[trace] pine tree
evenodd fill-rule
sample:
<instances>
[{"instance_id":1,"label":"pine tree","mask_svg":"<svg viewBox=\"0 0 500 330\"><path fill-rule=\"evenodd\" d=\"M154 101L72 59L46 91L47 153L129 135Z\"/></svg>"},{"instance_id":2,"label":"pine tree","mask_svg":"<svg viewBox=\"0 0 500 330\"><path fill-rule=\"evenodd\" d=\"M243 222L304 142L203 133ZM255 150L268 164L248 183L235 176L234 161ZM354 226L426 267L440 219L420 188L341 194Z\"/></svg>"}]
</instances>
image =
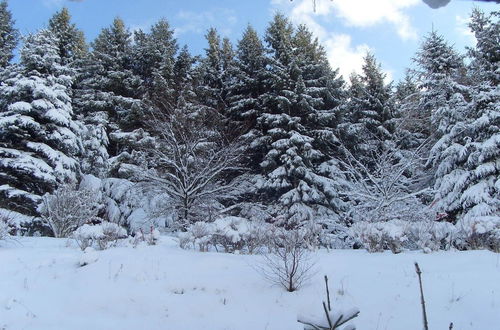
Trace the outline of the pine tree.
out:
<instances>
[{"instance_id":1,"label":"pine tree","mask_svg":"<svg viewBox=\"0 0 500 330\"><path fill-rule=\"evenodd\" d=\"M103 101L107 103L106 107L112 121L115 121L121 129L127 129L134 126L134 121L138 118L134 118L133 108L135 101L141 97L140 79L132 71L133 66L132 53L131 34L123 22L120 18L116 18L113 23L109 28L104 28L93 43L93 50L91 55L91 59L94 67L91 73L95 74L94 80L95 84L91 87L96 91L103 92Z\"/></svg>"},{"instance_id":2,"label":"pine tree","mask_svg":"<svg viewBox=\"0 0 500 330\"><path fill-rule=\"evenodd\" d=\"M9 64L13 57L13 51L16 47L18 42L19 36L18 30L14 28L14 21L10 12L7 7L8 5L6 0L2 0L0 3L0 69L5 68Z\"/></svg>"},{"instance_id":3,"label":"pine tree","mask_svg":"<svg viewBox=\"0 0 500 330\"><path fill-rule=\"evenodd\" d=\"M194 90L194 78L195 80L194 66L197 61L197 59L190 54L187 46L184 46L179 53L175 61L173 70L174 72L174 103L177 109L184 107L188 104L194 103L197 98L197 96Z\"/></svg>"},{"instance_id":4,"label":"pine tree","mask_svg":"<svg viewBox=\"0 0 500 330\"><path fill-rule=\"evenodd\" d=\"M464 103L461 99L466 93L466 87L459 82L464 69L462 57L450 46L446 42L443 37L433 30L424 40L414 60L418 67L415 71L420 91L420 95L418 103L418 107L423 113L422 117L427 119L424 126L428 128L426 135L430 137L432 134L434 142L444 134L447 133L452 124L463 115L455 111L451 103Z\"/></svg>"},{"instance_id":5,"label":"pine tree","mask_svg":"<svg viewBox=\"0 0 500 330\"><path fill-rule=\"evenodd\" d=\"M200 64L198 76L199 81L197 91L201 104L218 113L224 116L227 106L227 89L233 72L234 62L234 53L229 39L225 38L221 41L221 37L215 28L210 28L206 35L208 46L205 50L205 55Z\"/></svg>"},{"instance_id":6,"label":"pine tree","mask_svg":"<svg viewBox=\"0 0 500 330\"><path fill-rule=\"evenodd\" d=\"M175 56L178 50L177 40L174 37L174 32L167 20L162 19L151 27L151 31L148 34L141 31L136 31L134 38L135 43L134 48L134 70L136 74L140 76L146 89L145 94L148 102L155 106L167 109L173 107L174 73Z\"/></svg>"},{"instance_id":7,"label":"pine tree","mask_svg":"<svg viewBox=\"0 0 500 330\"><path fill-rule=\"evenodd\" d=\"M342 142L351 153L359 160L367 166L370 166L370 160L373 156L372 153L382 150L383 144L389 141L393 140L394 127L393 108L391 93L391 85L384 82L385 76L381 69L380 65L372 54L367 54L364 59L365 62L362 68L363 72L361 75L355 74L351 75L351 84L348 92L349 96L349 100L344 111L344 116L342 124L340 126L342 137Z\"/></svg>"},{"instance_id":8,"label":"pine tree","mask_svg":"<svg viewBox=\"0 0 500 330\"><path fill-rule=\"evenodd\" d=\"M75 182L79 174L79 165L77 157L82 151L80 136L81 126L73 120L71 100L68 94L72 81L68 74L68 68L62 65L58 52L57 41L49 30L42 30L36 34L28 37L21 53L21 63L17 72L1 86L2 100L0 118L0 181L1 207L35 216L38 203L44 193L51 192L60 184L67 182Z\"/></svg>"},{"instance_id":9,"label":"pine tree","mask_svg":"<svg viewBox=\"0 0 500 330\"><path fill-rule=\"evenodd\" d=\"M315 110L310 112L306 119L305 125L307 129L314 137L317 143L316 147L324 151L328 150L329 156L334 156L337 152L335 145L338 140L336 133L340 120L340 115L341 106L345 100L345 93L343 88L344 82L342 78L338 75L338 70L332 70L329 63L324 49L306 26L300 24L293 38L294 52L298 67L301 69L302 79L304 83L305 93L311 97L309 104Z\"/></svg>"},{"instance_id":10,"label":"pine tree","mask_svg":"<svg viewBox=\"0 0 500 330\"><path fill-rule=\"evenodd\" d=\"M53 15L49 21L48 28L58 40L58 53L61 60L61 64L66 65L74 65L76 61L83 59L88 54L88 47L86 43L83 31L78 29L75 24L71 23L71 16L68 9L64 7L60 11Z\"/></svg>"},{"instance_id":11,"label":"pine tree","mask_svg":"<svg viewBox=\"0 0 500 330\"><path fill-rule=\"evenodd\" d=\"M262 103L261 97L264 93L265 68L267 61L264 47L256 31L250 26L248 26L237 46L235 68L231 83L228 87L228 108L226 112L230 120L232 126L236 129L242 130L243 134L255 129L257 116L261 113Z\"/></svg>"},{"instance_id":12,"label":"pine tree","mask_svg":"<svg viewBox=\"0 0 500 330\"><path fill-rule=\"evenodd\" d=\"M451 104L452 108L459 115L452 116L451 127L440 139L434 148L434 158L437 165L436 178L436 194L437 205L440 209L461 222L462 228L471 230L483 228L486 232L492 228L500 228L500 171L499 167L500 159L500 91L498 84L498 71L500 67L500 59L498 55L500 48L499 44L491 41L499 38L499 12L494 12L488 16L477 10L472 13L470 26L478 41L475 48L470 49L471 63L469 69L473 84L469 90L470 102L462 102L461 107Z\"/></svg>"},{"instance_id":13,"label":"pine tree","mask_svg":"<svg viewBox=\"0 0 500 330\"><path fill-rule=\"evenodd\" d=\"M126 142L110 139L112 134L130 131L142 126L141 121L141 99L143 91L140 77L134 74L133 69L131 34L121 19L116 18L110 27L103 29L92 45L92 52L86 60L78 80L75 102L79 114L83 116L87 131L84 144L87 146L84 172L102 175L108 170L107 158L119 155L122 151L131 149ZM124 137L124 134L114 136Z\"/></svg>"},{"instance_id":14,"label":"pine tree","mask_svg":"<svg viewBox=\"0 0 500 330\"><path fill-rule=\"evenodd\" d=\"M420 92L418 85L413 75L408 71L402 81L398 82L393 98L394 108L396 120L396 133L398 137L398 145L405 150L413 150L423 144L429 136L428 119L424 116L424 112L420 111L418 104Z\"/></svg>"},{"instance_id":15,"label":"pine tree","mask_svg":"<svg viewBox=\"0 0 500 330\"><path fill-rule=\"evenodd\" d=\"M260 164L262 168L262 178L259 184L261 190L269 196L274 196L277 209L275 214L284 220L282 224L288 228L295 228L314 223L318 216L329 214L334 217L341 207L341 201L338 196L339 184L333 177L340 174L334 161L329 161L314 137L314 132L307 129L310 118L314 118L318 111L315 107L322 104L321 99L317 97L309 90L303 75L307 68L306 61L302 62L300 57L293 50L299 46L303 49L310 47L316 52L320 52L316 44L308 42L301 44L293 44L297 40L304 40L300 38L294 39L295 29L283 15L277 14L267 30L266 38L271 56L267 81L268 92L263 96L263 111L257 121L262 135L253 142L253 148L263 151L263 157Z\"/></svg>"}]
</instances>

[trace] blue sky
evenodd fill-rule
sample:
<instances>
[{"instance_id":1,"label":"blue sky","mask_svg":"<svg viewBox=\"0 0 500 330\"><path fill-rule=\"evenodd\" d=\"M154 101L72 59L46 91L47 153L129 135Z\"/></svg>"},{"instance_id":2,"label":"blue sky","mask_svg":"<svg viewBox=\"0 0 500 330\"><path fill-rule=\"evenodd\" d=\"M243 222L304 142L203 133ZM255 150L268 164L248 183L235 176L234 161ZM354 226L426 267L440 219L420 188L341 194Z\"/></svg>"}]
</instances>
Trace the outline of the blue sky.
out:
<instances>
[{"instance_id":1,"label":"blue sky","mask_svg":"<svg viewBox=\"0 0 500 330\"><path fill-rule=\"evenodd\" d=\"M275 11L286 13L296 23L303 23L308 25L320 39L327 50L332 67L340 67L342 74L347 75L354 70L360 70L363 54L368 50L375 54L390 78L398 79L403 76L405 68L411 65L411 59L425 34L433 28L445 36L448 41L461 51L468 45L473 45L474 39L466 29L467 19L474 5L487 12L498 8L498 5L481 3L464 0L452 0L448 6L435 10L428 7L419 0L316 0L317 6L314 12L312 0L218 0L128 0L9 0L9 7L13 13L17 27L24 35L46 26L49 18L63 6L68 7L73 17L73 21L84 31L88 40L92 40L102 28L108 26L116 16L121 17L132 30L139 28L145 29L162 17L167 18L176 31L180 45L187 44L194 54L202 53L205 46L204 34L209 27L216 27L220 33L237 42L248 22L262 34Z\"/></svg>"}]
</instances>

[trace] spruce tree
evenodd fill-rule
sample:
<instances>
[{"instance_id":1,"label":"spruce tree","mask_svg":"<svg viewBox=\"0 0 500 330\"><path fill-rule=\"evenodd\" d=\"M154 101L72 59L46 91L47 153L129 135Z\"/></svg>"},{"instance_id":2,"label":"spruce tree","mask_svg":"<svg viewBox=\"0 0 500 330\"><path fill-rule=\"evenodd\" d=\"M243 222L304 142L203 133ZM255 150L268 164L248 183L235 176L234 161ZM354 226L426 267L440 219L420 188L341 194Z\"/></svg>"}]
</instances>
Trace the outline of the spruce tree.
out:
<instances>
[{"instance_id":1,"label":"spruce tree","mask_svg":"<svg viewBox=\"0 0 500 330\"><path fill-rule=\"evenodd\" d=\"M63 66L58 51L58 41L49 30L42 30L36 34L28 37L21 52L21 62L15 74L1 86L2 99L0 118L0 181L1 207L31 215L36 215L37 206L43 194L54 190L58 185L68 182L75 182L79 175L79 163L76 157L83 151L80 136L81 126L75 122L70 98L68 94L72 82L67 67Z\"/></svg>"},{"instance_id":2,"label":"spruce tree","mask_svg":"<svg viewBox=\"0 0 500 330\"><path fill-rule=\"evenodd\" d=\"M18 42L19 36L18 30L14 28L14 21L11 13L8 9L8 5L6 0L2 0L0 3L0 69L6 68L14 56L13 52L16 47Z\"/></svg>"},{"instance_id":3,"label":"spruce tree","mask_svg":"<svg viewBox=\"0 0 500 330\"><path fill-rule=\"evenodd\" d=\"M434 141L440 138L443 134L447 133L452 124L463 115L453 109L450 102L455 102L462 103L461 96L465 96L467 89L464 85L460 83L460 76L463 75L464 69L463 58L445 41L443 37L433 30L425 38L414 60L417 65L415 72L420 92L418 103L418 107L423 113L422 117L427 119L425 126L429 128L426 133L427 136L433 136Z\"/></svg>"},{"instance_id":4,"label":"spruce tree","mask_svg":"<svg viewBox=\"0 0 500 330\"><path fill-rule=\"evenodd\" d=\"M384 144L393 140L394 127L393 108L391 93L391 85L385 83L385 75L382 71L380 65L372 54L367 54L364 59L364 63L362 69L362 74L353 74L351 77L351 84L348 91L349 100L344 109L344 117L340 126L342 137L342 141L346 148L360 161L370 167L370 162L373 157L373 154L383 149Z\"/></svg>"},{"instance_id":5,"label":"spruce tree","mask_svg":"<svg viewBox=\"0 0 500 330\"><path fill-rule=\"evenodd\" d=\"M256 125L256 118L260 114L262 106L262 102L261 98L264 93L265 68L267 61L264 47L256 31L249 25L237 45L235 71L228 89L228 104L227 115L235 129L240 129L244 134L254 129Z\"/></svg>"},{"instance_id":6,"label":"spruce tree","mask_svg":"<svg viewBox=\"0 0 500 330\"><path fill-rule=\"evenodd\" d=\"M498 85L498 75L500 60L498 56L500 49L498 42L500 25L498 20L499 12L494 12L488 16L476 10L472 13L470 26L477 39L477 44L475 48L470 49L471 63L469 68L472 84L469 90L470 102L465 102L461 96L460 108L453 104L449 105L457 114L450 119L450 129L443 134L434 148L434 161L437 166L436 175L436 205L453 219L461 221L461 228L474 232L474 228L485 231L500 227L500 172L499 168L500 158L500 89Z\"/></svg>"},{"instance_id":7,"label":"spruce tree","mask_svg":"<svg viewBox=\"0 0 500 330\"><path fill-rule=\"evenodd\" d=\"M88 47L86 43L83 31L79 30L74 23L71 23L71 16L68 9L64 7L60 11L53 15L49 21L48 28L58 40L58 52L62 65L74 65L76 61L83 59L88 54Z\"/></svg>"},{"instance_id":8,"label":"spruce tree","mask_svg":"<svg viewBox=\"0 0 500 330\"><path fill-rule=\"evenodd\" d=\"M75 98L75 103L79 114L83 115L87 130L85 141L87 147L85 164L85 172L102 175L106 173L108 165L107 159L131 148L127 143L117 138L127 136L121 132L129 132L142 126L141 99L143 92L141 85L141 80L133 71L133 59L131 34L121 19L117 17L109 28L104 28L92 44L92 51L86 60L79 76ZM113 135L116 139L110 139Z\"/></svg>"},{"instance_id":9,"label":"spruce tree","mask_svg":"<svg viewBox=\"0 0 500 330\"><path fill-rule=\"evenodd\" d=\"M340 175L335 162L329 161L318 143L313 131L308 130L309 120L317 115L319 111L316 107L322 105L322 100L308 88L309 81L304 81L304 73L308 67L298 54L294 53L294 49L302 47L303 52L308 47L319 53L320 51L316 44L309 42L293 44L297 40L304 41L300 38L295 39L295 28L283 15L277 14L267 30L266 38L271 56L266 82L268 91L263 97L263 111L257 120L261 135L252 144L255 149L262 152L263 156L261 161L262 175L259 185L262 191L269 196L274 196L275 214L286 228L295 228L313 224L322 215L334 216L340 209L342 204L338 194L339 182L334 179L334 175Z\"/></svg>"},{"instance_id":10,"label":"spruce tree","mask_svg":"<svg viewBox=\"0 0 500 330\"><path fill-rule=\"evenodd\" d=\"M232 75L234 64L234 54L230 40L225 38L221 40L221 37L215 28L210 28L206 35L208 46L205 50L205 56L201 61L199 68L198 77L199 80L197 90L201 103L208 108L224 116L227 106L227 97L229 81Z\"/></svg>"},{"instance_id":11,"label":"spruce tree","mask_svg":"<svg viewBox=\"0 0 500 330\"><path fill-rule=\"evenodd\" d=\"M185 45L180 51L175 61L173 70L174 92L174 103L177 108L181 108L188 104L194 103L197 98L194 88L195 88L194 83L195 77L194 66L197 61L197 59L190 54L187 46Z\"/></svg>"},{"instance_id":12,"label":"spruce tree","mask_svg":"<svg viewBox=\"0 0 500 330\"><path fill-rule=\"evenodd\" d=\"M167 20L161 19L151 27L151 31L147 34L142 31L136 31L134 38L135 44L133 48L134 56L134 72L141 77L145 90L145 97L149 103L156 107L164 108L164 111L173 107L174 73L175 56L178 50L177 40L174 37L174 32Z\"/></svg>"}]
</instances>

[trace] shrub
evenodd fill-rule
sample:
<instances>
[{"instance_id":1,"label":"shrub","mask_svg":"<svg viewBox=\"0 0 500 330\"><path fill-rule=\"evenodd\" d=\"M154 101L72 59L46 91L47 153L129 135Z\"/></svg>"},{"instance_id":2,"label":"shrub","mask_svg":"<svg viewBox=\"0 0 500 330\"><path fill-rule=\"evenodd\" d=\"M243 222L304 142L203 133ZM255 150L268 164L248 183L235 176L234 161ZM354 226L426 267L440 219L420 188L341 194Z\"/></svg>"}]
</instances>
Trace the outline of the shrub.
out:
<instances>
[{"instance_id":1,"label":"shrub","mask_svg":"<svg viewBox=\"0 0 500 330\"><path fill-rule=\"evenodd\" d=\"M381 252L385 250L390 250L394 253L398 253L405 249L413 250L420 249L427 253L450 248L454 243L456 230L455 226L447 222L425 221L412 222L399 220L391 220L393 221L371 223L365 222L356 223L351 228L351 236L360 243L370 252Z\"/></svg>"},{"instance_id":2,"label":"shrub","mask_svg":"<svg viewBox=\"0 0 500 330\"><path fill-rule=\"evenodd\" d=\"M452 244L452 240L456 231L455 226L447 222L425 221L410 223L406 226L408 241L406 247L410 249L421 249L426 253L450 248Z\"/></svg>"},{"instance_id":3,"label":"shrub","mask_svg":"<svg viewBox=\"0 0 500 330\"><path fill-rule=\"evenodd\" d=\"M207 251L212 247L217 250L222 249L226 252L232 253L238 251L253 253L262 247L268 246L269 241L273 234L274 226L270 224L254 221L249 221L244 218L229 216L231 217L220 218L211 223L203 222L197 222L188 227L186 232L179 234L179 243L181 247L185 249L191 247L203 252Z\"/></svg>"},{"instance_id":4,"label":"shrub","mask_svg":"<svg viewBox=\"0 0 500 330\"><path fill-rule=\"evenodd\" d=\"M160 232L152 226L151 225L149 232L145 232L141 229L137 232L133 238L132 242L134 246L136 246L142 242L144 242L148 245L156 245L160 237Z\"/></svg>"},{"instance_id":5,"label":"shrub","mask_svg":"<svg viewBox=\"0 0 500 330\"><path fill-rule=\"evenodd\" d=\"M213 224L204 222L197 222L188 227L187 232L179 234L179 240L181 248L187 249L191 245L195 250L197 247L200 252L204 252L208 251L208 247L211 242L213 231Z\"/></svg>"},{"instance_id":6,"label":"shrub","mask_svg":"<svg viewBox=\"0 0 500 330\"><path fill-rule=\"evenodd\" d=\"M398 253L402 251L403 245L408 239L405 228L408 223L398 220L393 221L369 223L370 222L360 222L353 225L351 229L354 237L356 239L370 252L381 252L385 250L390 250L394 253Z\"/></svg>"},{"instance_id":7,"label":"shrub","mask_svg":"<svg viewBox=\"0 0 500 330\"><path fill-rule=\"evenodd\" d=\"M264 255L264 263L259 269L261 273L267 280L284 288L289 292L297 291L314 273L313 269L315 264L311 257L310 251L306 247L305 240L308 233L303 230L288 230L280 229L275 232L271 247L271 252Z\"/></svg>"},{"instance_id":8,"label":"shrub","mask_svg":"<svg viewBox=\"0 0 500 330\"><path fill-rule=\"evenodd\" d=\"M102 250L112 247L120 239L128 237L125 229L113 223L108 222L104 222L96 225L90 225L86 224L80 227L73 233L73 237L77 242L80 248L84 250L89 247L93 247Z\"/></svg>"},{"instance_id":9,"label":"shrub","mask_svg":"<svg viewBox=\"0 0 500 330\"><path fill-rule=\"evenodd\" d=\"M40 211L44 219L50 227L55 237L59 238L64 237L68 237L79 227L86 223L96 221L98 212L100 207L100 200L94 191L86 189L78 189L73 185L67 185L62 186L51 194L45 194L42 203L40 207Z\"/></svg>"},{"instance_id":10,"label":"shrub","mask_svg":"<svg viewBox=\"0 0 500 330\"><path fill-rule=\"evenodd\" d=\"M470 219L463 219L457 223L457 235L455 239L455 246L461 249L489 249L496 252L500 252L500 222L497 217L480 217L482 218Z\"/></svg>"}]
</instances>

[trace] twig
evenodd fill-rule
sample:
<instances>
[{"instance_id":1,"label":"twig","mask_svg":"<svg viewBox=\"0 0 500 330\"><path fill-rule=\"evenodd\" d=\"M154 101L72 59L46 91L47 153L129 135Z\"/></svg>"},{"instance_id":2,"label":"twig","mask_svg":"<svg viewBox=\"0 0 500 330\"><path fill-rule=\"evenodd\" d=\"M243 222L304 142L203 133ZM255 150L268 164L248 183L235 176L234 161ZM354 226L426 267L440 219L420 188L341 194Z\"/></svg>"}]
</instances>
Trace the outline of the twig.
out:
<instances>
[{"instance_id":1,"label":"twig","mask_svg":"<svg viewBox=\"0 0 500 330\"><path fill-rule=\"evenodd\" d=\"M326 289L327 296L327 300L328 310L331 311L331 306L330 295L328 283L328 278L326 275L324 276Z\"/></svg>"},{"instance_id":2,"label":"twig","mask_svg":"<svg viewBox=\"0 0 500 330\"><path fill-rule=\"evenodd\" d=\"M415 262L415 266L416 272L418 276L419 280L420 290L421 301L423 316L424 330L429 330L428 325L426 310L425 301L424 297L422 281L421 276L422 273L419 266L417 262Z\"/></svg>"},{"instance_id":3,"label":"twig","mask_svg":"<svg viewBox=\"0 0 500 330\"><path fill-rule=\"evenodd\" d=\"M329 313L326 306L325 302L323 302L323 306L325 313L330 329L334 329Z\"/></svg>"}]
</instances>

